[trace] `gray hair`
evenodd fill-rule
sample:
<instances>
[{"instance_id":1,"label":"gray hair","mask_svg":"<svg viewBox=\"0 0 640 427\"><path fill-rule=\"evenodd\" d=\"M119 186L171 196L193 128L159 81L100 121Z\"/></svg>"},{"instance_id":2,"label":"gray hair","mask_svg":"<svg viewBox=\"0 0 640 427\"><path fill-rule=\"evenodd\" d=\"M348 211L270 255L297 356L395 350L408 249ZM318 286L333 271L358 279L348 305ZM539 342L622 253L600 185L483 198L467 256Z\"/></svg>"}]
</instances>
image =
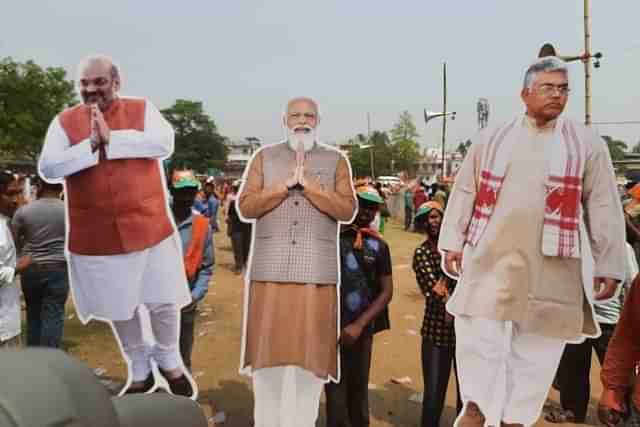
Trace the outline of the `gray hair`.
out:
<instances>
[{"instance_id":1,"label":"gray hair","mask_svg":"<svg viewBox=\"0 0 640 427\"><path fill-rule=\"evenodd\" d=\"M113 61L111 57L104 55L97 54L99 55L90 55L82 59L79 64L77 70L78 80L86 67L90 64L97 62L110 66L110 75L113 80L120 80L120 70L117 64Z\"/></svg>"},{"instance_id":2,"label":"gray hair","mask_svg":"<svg viewBox=\"0 0 640 427\"><path fill-rule=\"evenodd\" d=\"M549 56L538 59L537 61L530 65L525 74L523 85L523 89L530 89L539 73L554 72L562 72L569 78L569 72L566 62L555 56Z\"/></svg>"},{"instance_id":3,"label":"gray hair","mask_svg":"<svg viewBox=\"0 0 640 427\"><path fill-rule=\"evenodd\" d=\"M320 119L321 115L319 106L318 102L313 99L309 97L302 96L298 96L293 98L288 101L286 105L282 115L284 128L286 129L287 118L288 118L290 108L294 103L302 101L307 102L314 106L316 112L316 116L318 124L320 123Z\"/></svg>"},{"instance_id":4,"label":"gray hair","mask_svg":"<svg viewBox=\"0 0 640 427\"><path fill-rule=\"evenodd\" d=\"M315 111L318 118L320 114L319 107L318 103L313 99L309 97L302 96L298 96L289 100L286 106L285 114L288 115L290 109L293 104L299 102L306 102L314 106Z\"/></svg>"}]
</instances>

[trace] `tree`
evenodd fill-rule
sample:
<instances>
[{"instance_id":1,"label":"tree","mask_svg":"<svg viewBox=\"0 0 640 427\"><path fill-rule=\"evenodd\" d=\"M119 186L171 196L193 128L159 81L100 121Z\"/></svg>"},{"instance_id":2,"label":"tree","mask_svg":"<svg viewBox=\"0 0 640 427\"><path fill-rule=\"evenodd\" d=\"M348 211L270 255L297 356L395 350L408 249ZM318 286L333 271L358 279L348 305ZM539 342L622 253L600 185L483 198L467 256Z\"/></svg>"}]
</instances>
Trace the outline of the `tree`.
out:
<instances>
[{"instance_id":1,"label":"tree","mask_svg":"<svg viewBox=\"0 0 640 427\"><path fill-rule=\"evenodd\" d=\"M631 152L635 154L640 154L640 141L633 146Z\"/></svg>"},{"instance_id":2,"label":"tree","mask_svg":"<svg viewBox=\"0 0 640 427\"><path fill-rule=\"evenodd\" d=\"M394 126L392 130L390 131L391 135L391 139L394 144L399 141L404 141L409 140L416 141L416 139L419 135L416 130L416 127L413 121L412 117L408 111L405 111L400 114L398 122Z\"/></svg>"},{"instance_id":3,"label":"tree","mask_svg":"<svg viewBox=\"0 0 640 427\"><path fill-rule=\"evenodd\" d=\"M392 157L394 161L396 170L403 170L408 171L415 168L415 163L419 160L420 156L419 146L416 139L419 135L416 130L416 127L410 114L407 110L400 114L399 119L391 131L392 151Z\"/></svg>"},{"instance_id":4,"label":"tree","mask_svg":"<svg viewBox=\"0 0 640 427\"><path fill-rule=\"evenodd\" d=\"M17 159L29 160L35 162L39 156L48 126L54 117L62 110L77 103L73 82L66 79L66 73L63 68L55 67L43 68L32 61L22 63L14 61L9 57L0 60L0 151Z\"/></svg>"},{"instance_id":5,"label":"tree","mask_svg":"<svg viewBox=\"0 0 640 427\"><path fill-rule=\"evenodd\" d=\"M215 123L203 110L202 102L178 99L173 106L161 111L164 116L173 126L175 133L175 147L173 155L169 160L169 169L180 168L188 168L198 172L206 173L209 168L215 168L222 169L226 161L228 150L224 143L225 138L218 133Z\"/></svg>"},{"instance_id":6,"label":"tree","mask_svg":"<svg viewBox=\"0 0 640 427\"><path fill-rule=\"evenodd\" d=\"M622 160L625 158L625 154L628 147L624 141L620 140L616 140L609 136L603 136L603 138L606 142L610 153L610 155L613 161Z\"/></svg>"},{"instance_id":7,"label":"tree","mask_svg":"<svg viewBox=\"0 0 640 427\"><path fill-rule=\"evenodd\" d=\"M351 146L350 152L351 152L350 160L353 174L358 177L371 176L371 151L373 151L373 155L374 171L377 176L389 175L393 173L392 166L392 148L388 134L385 132L376 130L372 132L369 140L365 135L359 134L347 141ZM368 148L361 148L367 145L372 145Z\"/></svg>"}]
</instances>

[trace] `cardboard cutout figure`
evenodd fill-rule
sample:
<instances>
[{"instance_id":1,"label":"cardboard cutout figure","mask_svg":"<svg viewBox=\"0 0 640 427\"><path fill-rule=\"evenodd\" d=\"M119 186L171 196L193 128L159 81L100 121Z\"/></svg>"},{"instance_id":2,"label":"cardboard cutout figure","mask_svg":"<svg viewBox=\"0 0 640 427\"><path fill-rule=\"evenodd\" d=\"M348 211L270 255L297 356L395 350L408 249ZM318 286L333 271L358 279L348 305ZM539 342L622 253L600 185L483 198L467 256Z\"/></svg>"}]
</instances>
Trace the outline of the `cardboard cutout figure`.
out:
<instances>
[{"instance_id":1,"label":"cardboard cutout figure","mask_svg":"<svg viewBox=\"0 0 640 427\"><path fill-rule=\"evenodd\" d=\"M120 97L117 93L120 87L120 73L109 57L91 56L82 61L79 67L79 89L83 103L59 113L49 126L38 166L41 177L49 182L64 182L65 192L67 235L67 255L72 293L78 315L83 323L96 319L110 323L129 368L129 378L121 393L151 393L158 385L152 367L153 361L172 393L196 398L197 390L181 359L178 347L180 308L191 302L180 241L168 204L167 186L161 161L172 154L174 145L173 129L152 103L143 98ZM153 346L145 342L145 336L152 336Z\"/></svg>"},{"instance_id":2,"label":"cardboard cutout figure","mask_svg":"<svg viewBox=\"0 0 640 427\"><path fill-rule=\"evenodd\" d=\"M237 210L242 220L254 222L251 250L246 278L241 372L252 376L255 401L254 418L255 426L314 426L317 418L320 395L325 382L339 379L338 345L339 305L338 291L339 279L339 254L338 235L340 222L350 223L357 212L349 162L341 152L318 141L317 130L319 119L317 104L309 98L296 98L288 102L284 119L286 141L264 147L254 154L247 168L238 198Z\"/></svg>"},{"instance_id":3,"label":"cardboard cutout figure","mask_svg":"<svg viewBox=\"0 0 640 427\"><path fill-rule=\"evenodd\" d=\"M464 408L454 426L502 425L533 425L539 417L566 343L599 336L590 301L603 302L616 295L619 281L625 277L624 221L611 160L605 142L591 129L561 115L568 100L569 83L567 66L559 58L549 57L533 63L526 72L521 96L527 112L504 124L481 131L475 138L459 172L446 210L438 244L438 249L444 252L444 270L460 280L447 305L447 310L455 316L456 358ZM593 265L589 271L590 256L589 247L593 252Z\"/></svg>"}]
</instances>

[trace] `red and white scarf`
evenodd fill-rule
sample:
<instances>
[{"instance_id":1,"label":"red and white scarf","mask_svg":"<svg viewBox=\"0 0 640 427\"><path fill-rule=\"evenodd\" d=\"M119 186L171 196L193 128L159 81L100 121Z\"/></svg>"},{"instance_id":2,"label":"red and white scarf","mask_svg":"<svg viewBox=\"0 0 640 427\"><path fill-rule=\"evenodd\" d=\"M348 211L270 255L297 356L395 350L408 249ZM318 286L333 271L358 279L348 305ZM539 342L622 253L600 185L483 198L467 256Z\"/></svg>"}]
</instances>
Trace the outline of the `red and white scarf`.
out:
<instances>
[{"instance_id":1,"label":"red and white scarf","mask_svg":"<svg viewBox=\"0 0 640 427\"><path fill-rule=\"evenodd\" d=\"M550 153L545 189L546 193L542 245L543 255L550 256L580 258L580 227L582 184L586 154L586 145L579 140L574 124L568 120L558 119L555 126ZM472 247L477 245L494 211L506 173L513 147L519 140L517 132L521 131L521 118L517 118L495 130L484 147L481 162L480 184L475 203L472 219L467 231L467 241Z\"/></svg>"}]
</instances>

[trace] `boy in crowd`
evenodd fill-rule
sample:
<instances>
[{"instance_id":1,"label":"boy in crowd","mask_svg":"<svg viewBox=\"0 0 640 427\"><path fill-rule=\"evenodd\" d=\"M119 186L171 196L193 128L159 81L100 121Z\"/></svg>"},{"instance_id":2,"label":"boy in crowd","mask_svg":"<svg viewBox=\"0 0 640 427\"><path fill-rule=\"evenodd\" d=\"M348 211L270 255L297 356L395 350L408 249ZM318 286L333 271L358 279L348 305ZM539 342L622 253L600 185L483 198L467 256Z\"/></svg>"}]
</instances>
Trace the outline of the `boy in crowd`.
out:
<instances>
[{"instance_id":1,"label":"boy in crowd","mask_svg":"<svg viewBox=\"0 0 640 427\"><path fill-rule=\"evenodd\" d=\"M191 171L175 171L173 175L171 193L173 201L172 206L174 217L182 243L182 249L187 277L192 298L192 302L181 310L180 339L180 351L185 366L191 373L191 358L194 340L195 320L197 316L197 303L204 298L208 290L209 283L213 274L214 258L213 235L208 218L194 212L192 208L196 195L200 188L200 184Z\"/></svg>"},{"instance_id":2,"label":"boy in crowd","mask_svg":"<svg viewBox=\"0 0 640 427\"><path fill-rule=\"evenodd\" d=\"M388 246L376 231L368 227L384 202L376 189L368 184L357 188L359 211L353 223L343 227L340 236L341 275L340 280L340 346L341 376L339 384L329 383L325 385L327 416L327 427L358 426L369 426L368 388L373 340L373 334L390 328L388 305L392 298L393 288L391 255Z\"/></svg>"}]
</instances>

